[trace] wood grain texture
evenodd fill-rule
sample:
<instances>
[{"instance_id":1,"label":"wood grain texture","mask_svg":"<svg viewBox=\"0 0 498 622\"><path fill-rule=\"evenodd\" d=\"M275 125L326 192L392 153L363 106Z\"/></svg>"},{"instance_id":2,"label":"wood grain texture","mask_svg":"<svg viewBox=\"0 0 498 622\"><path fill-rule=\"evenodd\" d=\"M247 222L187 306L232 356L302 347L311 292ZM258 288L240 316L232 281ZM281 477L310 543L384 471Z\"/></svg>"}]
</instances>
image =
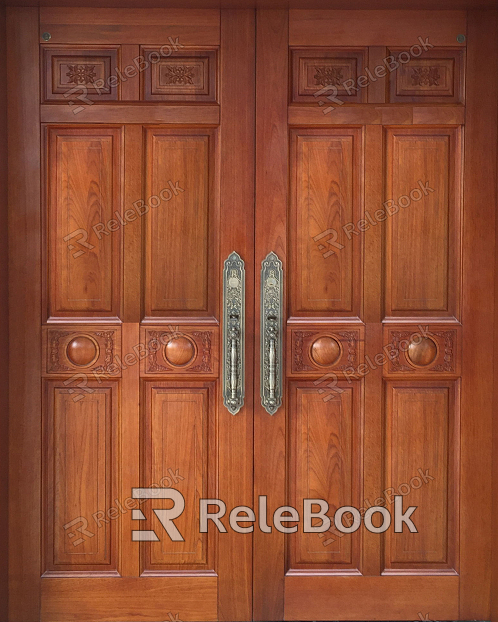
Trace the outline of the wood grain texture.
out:
<instances>
[{"instance_id":1,"label":"wood grain texture","mask_svg":"<svg viewBox=\"0 0 498 622\"><path fill-rule=\"evenodd\" d=\"M217 150L216 133L212 130L184 130L146 129L145 196L151 207L146 216L145 231L145 279L144 304L146 317L175 316L215 316L217 285L213 272L217 255L215 251L215 225L219 208L215 192L216 168L215 161ZM189 236L181 235L188 230Z\"/></svg>"},{"instance_id":2,"label":"wood grain texture","mask_svg":"<svg viewBox=\"0 0 498 622\"><path fill-rule=\"evenodd\" d=\"M330 112L323 113L332 105L326 94L318 98L317 106L293 105L289 107L288 115L290 124L298 126L363 125L379 124L384 125L416 125L463 124L465 115L465 107L460 105L452 106L439 106L435 105L429 106L404 104L403 106L360 104L353 106L336 105ZM320 108L320 101L324 103Z\"/></svg>"},{"instance_id":3,"label":"wood grain texture","mask_svg":"<svg viewBox=\"0 0 498 622\"><path fill-rule=\"evenodd\" d=\"M143 129L140 125L126 124L124 131L124 159L125 173L123 195L125 220L126 224L123 233L123 298L122 321L128 323L138 323L143 316L142 276L143 268L142 237L144 221L133 208L134 204L143 198L143 168L144 162L143 147Z\"/></svg>"},{"instance_id":4,"label":"wood grain texture","mask_svg":"<svg viewBox=\"0 0 498 622\"><path fill-rule=\"evenodd\" d=\"M412 518L419 533L411 533L405 526L402 533L386 532L385 545L385 559L386 569L424 570L458 570L458 513L460 504L459 493L459 384L451 381L425 382L406 381L402 383L387 383L386 426L386 476L385 485L387 490L391 489L406 497L403 501L403 508L417 506Z\"/></svg>"},{"instance_id":5,"label":"wood grain texture","mask_svg":"<svg viewBox=\"0 0 498 622\"><path fill-rule=\"evenodd\" d=\"M257 301L260 295L260 280L261 262L271 250L275 252L283 263L284 276L287 270L287 249L288 147L287 108L288 86L288 12L281 10L260 10L257 15L256 86L256 182L255 254ZM254 438L255 448L254 481L255 499L260 495L268 495L268 506L276 508L285 503L286 399L274 417L269 415L261 406L260 399L259 372L255 376L255 411ZM285 546L283 534L274 530L270 535L258 531L254 532L253 611L254 620L284 619L284 582ZM255 356L255 369L260 370L260 306L258 300L255 305L255 344L258 344Z\"/></svg>"},{"instance_id":6,"label":"wood grain texture","mask_svg":"<svg viewBox=\"0 0 498 622\"><path fill-rule=\"evenodd\" d=\"M154 622L171 619L168 614L177 615L179 620L214 622L217 618L217 577L199 577L194 580L182 577L130 577L121 579L109 578L102 578L92 584L92 589L88 589L88 580L75 578L70 581L55 578L43 583L41 622L65 622L70 618L77 619L83 622L120 622L125 619L132 619L138 622Z\"/></svg>"},{"instance_id":7,"label":"wood grain texture","mask_svg":"<svg viewBox=\"0 0 498 622\"><path fill-rule=\"evenodd\" d=\"M386 316L436 316L459 317L460 301L460 283L461 153L459 130L448 128L432 129L386 129L386 136L386 209L390 212L386 222Z\"/></svg>"},{"instance_id":8,"label":"wood grain texture","mask_svg":"<svg viewBox=\"0 0 498 622\"><path fill-rule=\"evenodd\" d=\"M47 259L48 273L46 310L48 318L67 317L120 317L122 226L119 219L122 214L121 203L122 163L122 131L118 128L89 128L81 127L73 129L53 127L47 131L47 168L49 173L47 183Z\"/></svg>"},{"instance_id":9,"label":"wood grain texture","mask_svg":"<svg viewBox=\"0 0 498 622\"><path fill-rule=\"evenodd\" d=\"M456 46L456 34L466 34L466 15L464 11L441 11L433 10L428 14L422 11L408 10L371 11L367 10L336 10L290 9L289 14L289 44L295 46L370 46L389 45L410 46L418 43L418 37L428 38L431 44L437 46Z\"/></svg>"},{"instance_id":10,"label":"wood grain texture","mask_svg":"<svg viewBox=\"0 0 498 622\"><path fill-rule=\"evenodd\" d=\"M86 390L76 390L60 381L47 381L44 420L44 449L43 468L45 475L44 485L45 571L66 571L66 576L71 576L71 571L84 571L88 573L115 570L117 562L117 522L105 518L116 494L119 463L117 456L117 385L113 383L101 387L97 381L88 382ZM93 518L99 514L105 520L99 524Z\"/></svg>"},{"instance_id":11,"label":"wood grain texture","mask_svg":"<svg viewBox=\"0 0 498 622\"><path fill-rule=\"evenodd\" d=\"M301 382L289 383L289 402L288 409L290 422L288 464L289 505L296 508L303 508L303 499L324 499L330 505L328 514L331 518L338 508L344 506L361 507L362 478L361 473L361 436L360 389L359 382L352 386L345 382L337 384L344 391L325 401L312 382ZM332 528L321 536L316 533L303 534L301 530L287 537L288 556L287 563L287 573L300 569L331 570L345 571L349 569L360 571L360 532L329 538L336 529Z\"/></svg>"},{"instance_id":12,"label":"wood grain texture","mask_svg":"<svg viewBox=\"0 0 498 622\"><path fill-rule=\"evenodd\" d=\"M158 485L169 473L168 468L183 478L171 486L180 491L185 500L185 512L174 522L184 538L184 542L173 542L165 535L159 522L153 514L152 509L168 509L171 505L170 501L157 499L144 504L144 513L149 514L148 529L154 529L161 541L142 545L142 572L159 574L163 571L184 570L213 570L216 557L216 534L214 530L209 534L199 534L199 499L215 496L216 440L214 434L216 427L216 413L214 407L214 383L184 384L178 386L174 383L154 382L145 383L145 401L142 419L144 423L142 454L144 461L143 465L142 486Z\"/></svg>"},{"instance_id":13,"label":"wood grain texture","mask_svg":"<svg viewBox=\"0 0 498 622\"><path fill-rule=\"evenodd\" d=\"M72 106L67 106L48 104L42 104L40 113L42 122L51 123L74 123L75 121L89 123L139 123L195 124L218 125L220 118L220 108L217 104L190 106L170 105L166 106L150 105L145 106L141 103L123 103L117 107L108 104L92 105L75 99L76 104L84 109L78 112L78 117L74 114Z\"/></svg>"},{"instance_id":14,"label":"wood grain texture","mask_svg":"<svg viewBox=\"0 0 498 622\"><path fill-rule=\"evenodd\" d=\"M362 239L358 236L347 235L343 227L360 220L362 199L361 180L362 139L361 130L341 128L332 130L294 130L291 134L291 206L289 218L291 257L289 277L290 291L290 312L292 316L309 315L346 316L359 316L360 307L361 261ZM341 252L335 252L339 244Z\"/></svg>"},{"instance_id":15,"label":"wood grain texture","mask_svg":"<svg viewBox=\"0 0 498 622\"><path fill-rule=\"evenodd\" d=\"M382 491L383 471L382 456L380 450L384 433L383 404L384 397L381 365L377 365L364 377L363 448L363 499L375 504ZM381 322L383 309L382 292L382 257L383 231L380 224L371 228L365 235L365 276L363 283L363 295L365 330L364 350L370 357L375 356L382 351L382 327ZM383 162L379 155L383 149L383 127L370 125L365 128L365 210L374 214L382 202L383 190ZM363 534L362 549L362 571L364 575L381 575L381 542L378 535L365 530Z\"/></svg>"},{"instance_id":16,"label":"wood grain texture","mask_svg":"<svg viewBox=\"0 0 498 622\"><path fill-rule=\"evenodd\" d=\"M470 11L468 15L470 44L467 53L467 99L466 138L465 148L463 245L465 249L463 264L463 301L462 306L463 342L462 408L461 483L461 557L460 618L489 618L489 610L492 539L491 490L492 447L489 441L493 415L492 393L488 390L493 377L493 370L489 363L493 356L489 328L494 320L490 294L493 288L492 257L496 251L494 229L496 225L496 177L498 97L498 53L495 33L498 24L496 12ZM476 531L473 524L477 512L481 517L480 528ZM489 87L482 93L483 80ZM482 66L482 58L488 59L486 66ZM480 422L476 426L477 413Z\"/></svg>"},{"instance_id":17,"label":"wood grain texture","mask_svg":"<svg viewBox=\"0 0 498 622\"><path fill-rule=\"evenodd\" d=\"M0 471L2 475L0 486L0 496L6 500L0 511L0 531L5 535L0 546L0 619L8 619L8 468L9 448L8 443L9 381L8 356L1 358L0 367L0 407L3 413L0 419ZM0 218L0 319L4 328L0 336L0 348L2 352L8 352L9 344L8 326L9 322L8 293L8 209L3 209ZM6 146L8 137L7 128L7 67L5 62L0 68L0 142ZM4 205L8 205L8 180L7 151L5 148L0 156L0 185L3 189L2 198ZM0 29L6 33L6 11L3 6L0 10ZM0 44L0 55L6 59L6 38L2 37Z\"/></svg>"},{"instance_id":18,"label":"wood grain texture","mask_svg":"<svg viewBox=\"0 0 498 622\"><path fill-rule=\"evenodd\" d=\"M221 10L221 38L220 99L223 112L220 133L220 199L223 224L220 228L220 263L235 250L245 260L246 280L246 346L245 375L246 389L244 406L235 417L218 400L218 434L219 446L225 449L219 453L219 492L229 508L243 503L253 508L253 457L254 351L254 310L255 300L254 277L255 230L254 225L255 125L255 10ZM230 531L218 539L218 618L227 622L252 619L253 537L249 534L240 534Z\"/></svg>"},{"instance_id":19,"label":"wood grain texture","mask_svg":"<svg viewBox=\"0 0 498 622\"><path fill-rule=\"evenodd\" d=\"M285 578L286 590L288 596L286 620L330 620L330 611L341 611L341 620L409 620L420 612L431 611L430 616L439 620L455 620L458 616L458 577L362 577L360 582L357 577L313 576L290 576ZM321 597L316 597L317 592Z\"/></svg>"},{"instance_id":20,"label":"wood grain texture","mask_svg":"<svg viewBox=\"0 0 498 622\"><path fill-rule=\"evenodd\" d=\"M9 520L10 524L9 553L10 590L9 599L10 619L14 622L34 621L38 619L40 598L41 534L40 516L41 494L40 467L41 453L40 382L41 360L41 260L40 239L41 225L40 202L40 160L39 95L38 12L36 8L17 8L7 10L8 123L9 173L9 238L11 251L9 261L9 333L11 337L9 357L10 378L9 382L10 412L16 414L10 419L9 440Z\"/></svg>"},{"instance_id":21,"label":"wood grain texture","mask_svg":"<svg viewBox=\"0 0 498 622\"><path fill-rule=\"evenodd\" d=\"M137 522L133 520L129 501L132 488L137 486L140 481L140 446L137 440L140 436L140 410L137 406L140 401L140 367L133 350L139 342L139 323L125 322L122 325L122 349L125 354L124 359L125 367L122 372L119 409L120 419L119 449L120 475L118 484L120 502L127 510L118 517L119 544L118 570L121 577L139 577L140 571L140 549L136 542L133 542L130 535L132 530L137 528Z\"/></svg>"},{"instance_id":22,"label":"wood grain texture","mask_svg":"<svg viewBox=\"0 0 498 622\"><path fill-rule=\"evenodd\" d=\"M143 44L165 45L169 43L168 36L178 40L181 45L219 45L219 31L220 17L219 10L211 9L195 9L187 12L181 9L151 9L144 11L140 8L99 8L42 7L40 11L41 33L50 32L52 43L76 43L89 44L110 43Z\"/></svg>"}]
</instances>

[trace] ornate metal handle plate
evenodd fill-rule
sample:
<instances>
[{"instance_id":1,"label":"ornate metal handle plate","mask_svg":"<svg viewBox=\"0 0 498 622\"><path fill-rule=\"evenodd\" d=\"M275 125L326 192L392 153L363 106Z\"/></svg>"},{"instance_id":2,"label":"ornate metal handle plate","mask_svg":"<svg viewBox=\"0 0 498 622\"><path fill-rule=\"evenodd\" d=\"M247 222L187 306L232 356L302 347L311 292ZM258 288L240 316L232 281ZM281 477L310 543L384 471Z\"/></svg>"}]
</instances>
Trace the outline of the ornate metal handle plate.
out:
<instances>
[{"instance_id":1,"label":"ornate metal handle plate","mask_svg":"<svg viewBox=\"0 0 498 622\"><path fill-rule=\"evenodd\" d=\"M282 404L282 342L283 328L282 324L283 312L283 278L282 263L276 254L272 252L262 261L261 280L261 402L266 411L272 416Z\"/></svg>"},{"instance_id":2,"label":"ornate metal handle plate","mask_svg":"<svg viewBox=\"0 0 498 622\"><path fill-rule=\"evenodd\" d=\"M244 262L236 252L232 252L224 262L223 283L223 378L223 401L227 409L234 415L241 409L244 403L244 390L245 326L245 271Z\"/></svg>"}]
</instances>

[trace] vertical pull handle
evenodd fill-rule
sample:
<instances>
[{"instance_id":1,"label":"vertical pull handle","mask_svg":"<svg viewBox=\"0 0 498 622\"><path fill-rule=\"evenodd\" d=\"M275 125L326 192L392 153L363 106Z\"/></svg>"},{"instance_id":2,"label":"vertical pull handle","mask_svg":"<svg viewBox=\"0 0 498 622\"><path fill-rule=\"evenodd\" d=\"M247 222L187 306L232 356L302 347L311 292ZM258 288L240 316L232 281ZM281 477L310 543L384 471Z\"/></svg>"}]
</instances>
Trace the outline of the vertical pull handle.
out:
<instances>
[{"instance_id":1,"label":"vertical pull handle","mask_svg":"<svg viewBox=\"0 0 498 622\"><path fill-rule=\"evenodd\" d=\"M261 402L266 411L271 415L275 414L282 403L282 359L283 275L282 264L277 255L271 251L262 262L261 279Z\"/></svg>"},{"instance_id":2,"label":"vertical pull handle","mask_svg":"<svg viewBox=\"0 0 498 622\"><path fill-rule=\"evenodd\" d=\"M270 338L269 357L269 387L270 399L272 402L275 401L275 383L276 365L275 356L276 358L275 349L275 338Z\"/></svg>"},{"instance_id":3,"label":"vertical pull handle","mask_svg":"<svg viewBox=\"0 0 498 622\"><path fill-rule=\"evenodd\" d=\"M236 399L237 395L237 369L238 365L237 356L237 336L234 330L231 337L230 360L230 398L233 404Z\"/></svg>"},{"instance_id":4,"label":"vertical pull handle","mask_svg":"<svg viewBox=\"0 0 498 622\"><path fill-rule=\"evenodd\" d=\"M244 403L244 393L245 389L244 380L245 331L245 267L244 262L236 252L232 252L224 262L223 281L223 368L222 372L223 396L224 405L234 415L241 409Z\"/></svg>"}]
</instances>

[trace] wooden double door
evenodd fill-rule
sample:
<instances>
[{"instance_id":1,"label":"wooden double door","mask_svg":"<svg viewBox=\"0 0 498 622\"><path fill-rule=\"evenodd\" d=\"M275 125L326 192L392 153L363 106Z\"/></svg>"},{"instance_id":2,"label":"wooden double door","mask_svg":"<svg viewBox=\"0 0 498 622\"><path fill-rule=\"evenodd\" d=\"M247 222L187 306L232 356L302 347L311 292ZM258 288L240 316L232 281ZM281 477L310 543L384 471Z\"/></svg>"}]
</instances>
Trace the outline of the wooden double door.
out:
<instances>
[{"instance_id":1,"label":"wooden double door","mask_svg":"<svg viewBox=\"0 0 498 622\"><path fill-rule=\"evenodd\" d=\"M486 259L494 241L493 178L482 173L496 162L496 57L492 35L495 17L476 12L116 9L31 8L10 10L10 122L14 335L12 363L11 474L11 619L20 621L305 620L426 620L488 619L489 609L492 343L489 338L492 273ZM220 510L222 529L212 520L202 529L201 500L211 513ZM305 510L320 511L333 519L325 532L318 516L306 523Z\"/></svg>"}]
</instances>

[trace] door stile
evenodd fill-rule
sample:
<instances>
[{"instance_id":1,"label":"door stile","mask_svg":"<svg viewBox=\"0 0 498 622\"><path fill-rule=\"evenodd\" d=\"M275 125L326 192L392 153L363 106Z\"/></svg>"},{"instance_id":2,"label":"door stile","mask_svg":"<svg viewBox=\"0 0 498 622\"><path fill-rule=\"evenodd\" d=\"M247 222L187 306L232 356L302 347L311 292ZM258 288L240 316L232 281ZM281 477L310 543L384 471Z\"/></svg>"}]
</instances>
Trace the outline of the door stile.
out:
<instances>
[{"instance_id":1,"label":"door stile","mask_svg":"<svg viewBox=\"0 0 498 622\"><path fill-rule=\"evenodd\" d=\"M228 510L239 505L253 506L253 417L254 315L251 302L254 297L254 143L255 123L254 106L255 12L251 9L221 9L221 109L220 198L221 204L219 281L221 285L224 261L235 250L245 262L245 312L246 316L245 335L245 405L233 416L224 405L222 391L218 395L218 437L220 450L218 456L219 480L218 484L219 498L225 502ZM218 619L227 621L250 620L252 616L252 536L230 530L218 538ZM223 311L222 290L220 286L220 307ZM220 327L224 325L220 313Z\"/></svg>"},{"instance_id":2,"label":"door stile","mask_svg":"<svg viewBox=\"0 0 498 622\"><path fill-rule=\"evenodd\" d=\"M467 87L467 103L464 161L463 254L462 321L463 325L461 431L461 522L460 527L461 551L460 619L489 619L492 521L491 486L492 464L490 437L493 419L492 393L489 389L493 381L493 341L490 337L493 323L493 258L495 250L496 206L497 189L496 182L498 95L498 47L496 35L498 20L497 11L468 11Z\"/></svg>"},{"instance_id":3,"label":"door stile","mask_svg":"<svg viewBox=\"0 0 498 622\"><path fill-rule=\"evenodd\" d=\"M119 428L121 432L120 446L118 452L120 464L120 495L121 503L130 497L132 488L137 486L140 481L140 449L136 441L140 436L140 362L133 356L140 339L142 261L142 218L138 218L125 226L123 230L123 288L122 359L123 363L120 399L120 415ZM123 212L143 196L143 130L141 125L124 125L124 157ZM132 521L132 513L129 509L120 517L119 570L122 577L139 577L141 572L140 559L140 548L131 538L131 531L137 527L136 521Z\"/></svg>"},{"instance_id":4,"label":"door stile","mask_svg":"<svg viewBox=\"0 0 498 622\"><path fill-rule=\"evenodd\" d=\"M41 419L40 414L41 392L41 221L40 194L41 143L39 119L39 10L33 7L9 8L7 12L8 120L9 244L9 331L10 337L9 370L10 419L9 432L9 599L10 619L14 622L34 622L39 619L40 604L41 532L40 516L41 506Z\"/></svg>"},{"instance_id":5,"label":"door stile","mask_svg":"<svg viewBox=\"0 0 498 622\"><path fill-rule=\"evenodd\" d=\"M283 316L287 319L286 290L287 253L288 147L287 109L288 69L288 12L281 10L257 10L256 89L256 229L255 275L256 279L255 298L255 377L254 474L255 504L259 495L267 495L268 517L277 508L286 504L286 393L284 389L282 405L272 417L262 406L260 398L260 329L261 261L273 250L283 263L284 279L284 295ZM283 620L284 603L285 542L283 534L273 528L272 533L263 533L257 528L254 535L254 620ZM285 353L285 325L282 335Z\"/></svg>"},{"instance_id":6,"label":"door stile","mask_svg":"<svg viewBox=\"0 0 498 622\"><path fill-rule=\"evenodd\" d=\"M363 485L362 506L376 505L375 500L382 496L383 482L383 458L381 449L383 445L383 388L382 367L378 366L366 375L364 381L364 399L362 411L364 448L363 463ZM373 361L377 353L382 353L382 306L383 295L382 272L382 223L368 231L364 237L363 296L363 307L365 327L365 352ZM364 129L364 157L365 210L373 214L383 203L383 131L381 125L367 125ZM362 530L363 544L362 575L381 575L381 549L382 539L367 530Z\"/></svg>"}]
</instances>

